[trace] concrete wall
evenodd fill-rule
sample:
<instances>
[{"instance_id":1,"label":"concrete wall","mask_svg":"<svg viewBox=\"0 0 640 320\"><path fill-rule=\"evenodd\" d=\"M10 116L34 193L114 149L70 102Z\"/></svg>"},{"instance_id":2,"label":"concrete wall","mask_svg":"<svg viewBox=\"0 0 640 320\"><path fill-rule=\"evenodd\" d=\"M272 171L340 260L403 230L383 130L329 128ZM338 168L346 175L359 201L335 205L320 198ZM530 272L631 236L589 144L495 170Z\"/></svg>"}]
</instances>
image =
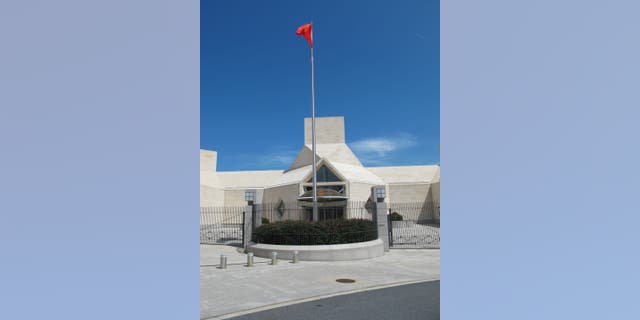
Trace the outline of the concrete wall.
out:
<instances>
[{"instance_id":1,"label":"concrete wall","mask_svg":"<svg viewBox=\"0 0 640 320\"><path fill-rule=\"evenodd\" d=\"M224 206L224 191L221 189L204 185L200 185L200 207L220 206Z\"/></svg>"},{"instance_id":2,"label":"concrete wall","mask_svg":"<svg viewBox=\"0 0 640 320\"><path fill-rule=\"evenodd\" d=\"M220 206L224 206L224 193L217 183L218 181L216 176L217 156L217 152L208 150L200 149L200 207Z\"/></svg>"},{"instance_id":3,"label":"concrete wall","mask_svg":"<svg viewBox=\"0 0 640 320\"><path fill-rule=\"evenodd\" d=\"M269 258L272 252L277 252L277 259L288 260L292 259L294 250L298 252L298 257L300 261L350 261L375 258L384 255L384 246L382 240L377 239L371 241L355 243L330 245L308 245L302 246L262 244L250 243L249 249L257 257Z\"/></svg>"},{"instance_id":4,"label":"concrete wall","mask_svg":"<svg viewBox=\"0 0 640 320\"><path fill-rule=\"evenodd\" d=\"M390 202L410 202L425 201L428 195L431 188L431 184L390 184L388 187L388 196Z\"/></svg>"},{"instance_id":5,"label":"concrete wall","mask_svg":"<svg viewBox=\"0 0 640 320\"><path fill-rule=\"evenodd\" d=\"M298 197L300 193L299 184L292 184L290 185L282 186L273 188L269 188L264 190L263 201L265 203L275 203L282 199L285 203L289 203L296 202Z\"/></svg>"},{"instance_id":6,"label":"concrete wall","mask_svg":"<svg viewBox=\"0 0 640 320\"><path fill-rule=\"evenodd\" d=\"M316 143L321 144L341 143L345 143L344 117L316 117L315 125L316 129ZM305 118L304 123L305 129L304 133L305 139L305 144L312 144L312 118Z\"/></svg>"},{"instance_id":7,"label":"concrete wall","mask_svg":"<svg viewBox=\"0 0 640 320\"><path fill-rule=\"evenodd\" d=\"M225 190L224 193L224 202L225 206L242 206L246 204L245 199L244 201L245 194L245 190Z\"/></svg>"},{"instance_id":8,"label":"concrete wall","mask_svg":"<svg viewBox=\"0 0 640 320\"><path fill-rule=\"evenodd\" d=\"M439 211L439 183L433 184L413 184L401 185L393 184L388 186L389 194L389 200L391 204L391 211L401 214L405 220L426 220L430 221L434 220L439 221L440 216Z\"/></svg>"},{"instance_id":9,"label":"concrete wall","mask_svg":"<svg viewBox=\"0 0 640 320\"><path fill-rule=\"evenodd\" d=\"M201 149L200 152L200 171L208 171L215 172L217 169L217 152L215 151L205 150Z\"/></svg>"},{"instance_id":10,"label":"concrete wall","mask_svg":"<svg viewBox=\"0 0 640 320\"><path fill-rule=\"evenodd\" d=\"M431 197L430 199L439 203L440 201L440 182L435 183L431 184L431 190L430 188L431 193Z\"/></svg>"},{"instance_id":11,"label":"concrete wall","mask_svg":"<svg viewBox=\"0 0 640 320\"><path fill-rule=\"evenodd\" d=\"M371 190L374 185L370 184L351 182L349 185L349 201L362 201L366 202L370 198L371 194Z\"/></svg>"}]
</instances>

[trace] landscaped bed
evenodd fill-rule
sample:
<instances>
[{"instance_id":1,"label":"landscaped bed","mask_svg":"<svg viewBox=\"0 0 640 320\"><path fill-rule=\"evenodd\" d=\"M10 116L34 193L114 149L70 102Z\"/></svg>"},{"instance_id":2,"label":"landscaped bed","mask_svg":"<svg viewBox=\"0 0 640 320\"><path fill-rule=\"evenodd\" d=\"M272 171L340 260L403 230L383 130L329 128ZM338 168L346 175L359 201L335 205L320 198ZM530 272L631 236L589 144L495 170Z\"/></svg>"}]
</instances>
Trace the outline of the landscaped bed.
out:
<instances>
[{"instance_id":1,"label":"landscaped bed","mask_svg":"<svg viewBox=\"0 0 640 320\"><path fill-rule=\"evenodd\" d=\"M337 219L317 222L301 221L286 221L264 224L254 231L253 242L264 244L289 245L329 245L365 242L377 239L377 231L376 226L371 220L355 219Z\"/></svg>"}]
</instances>

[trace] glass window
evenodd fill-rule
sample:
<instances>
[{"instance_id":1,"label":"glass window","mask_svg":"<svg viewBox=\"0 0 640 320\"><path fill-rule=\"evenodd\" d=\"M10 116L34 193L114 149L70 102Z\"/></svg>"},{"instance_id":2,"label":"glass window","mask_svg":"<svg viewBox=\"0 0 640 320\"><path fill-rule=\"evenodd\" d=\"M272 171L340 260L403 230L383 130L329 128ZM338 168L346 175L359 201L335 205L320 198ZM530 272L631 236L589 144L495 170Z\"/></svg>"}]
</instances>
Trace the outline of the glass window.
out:
<instances>
[{"instance_id":1,"label":"glass window","mask_svg":"<svg viewBox=\"0 0 640 320\"><path fill-rule=\"evenodd\" d=\"M331 189L336 191L342 194L345 194L345 186L343 185L321 185L323 186L319 186L318 189L323 189L321 188L327 189ZM304 192L307 192L312 191L313 187L311 186L303 186Z\"/></svg>"},{"instance_id":2,"label":"glass window","mask_svg":"<svg viewBox=\"0 0 640 320\"><path fill-rule=\"evenodd\" d=\"M341 181L334 173L325 166L324 165L316 172L317 178L317 182L337 182ZM312 182L314 178L310 178L307 182Z\"/></svg>"}]
</instances>

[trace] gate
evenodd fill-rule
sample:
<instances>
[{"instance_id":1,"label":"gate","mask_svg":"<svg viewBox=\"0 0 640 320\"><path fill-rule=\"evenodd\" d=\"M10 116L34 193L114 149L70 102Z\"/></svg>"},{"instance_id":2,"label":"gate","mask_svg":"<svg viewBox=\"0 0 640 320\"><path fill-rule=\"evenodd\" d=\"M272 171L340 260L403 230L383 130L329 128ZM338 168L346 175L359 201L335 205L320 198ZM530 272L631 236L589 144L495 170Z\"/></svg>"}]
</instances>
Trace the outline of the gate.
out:
<instances>
[{"instance_id":1,"label":"gate","mask_svg":"<svg viewBox=\"0 0 640 320\"><path fill-rule=\"evenodd\" d=\"M440 207L438 202L432 201L427 202L389 203L389 213L388 217L389 221L389 238L390 248L425 248L440 249Z\"/></svg>"},{"instance_id":2,"label":"gate","mask_svg":"<svg viewBox=\"0 0 640 320\"><path fill-rule=\"evenodd\" d=\"M200 244L219 244L241 246L243 241L244 207L240 206L237 207L200 207Z\"/></svg>"}]
</instances>

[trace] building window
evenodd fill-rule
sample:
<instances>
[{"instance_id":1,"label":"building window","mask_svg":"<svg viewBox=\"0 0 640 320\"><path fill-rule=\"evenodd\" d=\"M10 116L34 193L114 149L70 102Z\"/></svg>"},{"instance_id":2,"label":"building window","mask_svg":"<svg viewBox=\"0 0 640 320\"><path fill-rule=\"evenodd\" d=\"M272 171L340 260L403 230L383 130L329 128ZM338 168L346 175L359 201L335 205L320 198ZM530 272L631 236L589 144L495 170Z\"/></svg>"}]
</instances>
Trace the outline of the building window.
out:
<instances>
[{"instance_id":1,"label":"building window","mask_svg":"<svg viewBox=\"0 0 640 320\"><path fill-rule=\"evenodd\" d=\"M344 195L345 193L345 185L321 185L323 186L318 186L318 190L321 189L331 189L336 191ZM304 186L303 188L304 192L307 192L312 191L313 187L311 186Z\"/></svg>"},{"instance_id":2,"label":"building window","mask_svg":"<svg viewBox=\"0 0 640 320\"><path fill-rule=\"evenodd\" d=\"M341 180L330 170L324 165L320 167L320 168L316 173L317 182L340 182ZM308 182L312 182L313 181L313 177L311 177L308 181Z\"/></svg>"}]
</instances>

